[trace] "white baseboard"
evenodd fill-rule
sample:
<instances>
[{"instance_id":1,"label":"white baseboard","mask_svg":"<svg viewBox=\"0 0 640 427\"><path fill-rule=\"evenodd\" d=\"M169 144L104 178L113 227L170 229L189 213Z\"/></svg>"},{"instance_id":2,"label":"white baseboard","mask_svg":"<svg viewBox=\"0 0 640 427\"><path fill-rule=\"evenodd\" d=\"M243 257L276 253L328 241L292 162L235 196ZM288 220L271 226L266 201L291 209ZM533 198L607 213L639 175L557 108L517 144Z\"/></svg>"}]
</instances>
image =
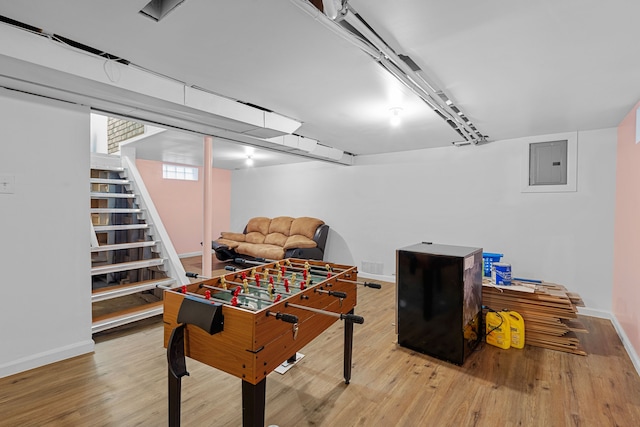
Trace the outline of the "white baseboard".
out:
<instances>
[{"instance_id":1,"label":"white baseboard","mask_svg":"<svg viewBox=\"0 0 640 427\"><path fill-rule=\"evenodd\" d=\"M619 323L616 317L612 313L611 318L612 323L618 334L638 374L640 375L640 359L637 352L633 347L629 339L621 325Z\"/></svg>"},{"instance_id":2,"label":"white baseboard","mask_svg":"<svg viewBox=\"0 0 640 427\"><path fill-rule=\"evenodd\" d=\"M608 319L612 322L613 326L622 342L624 347L632 362L639 376L640 374L640 358L630 341L624 330L613 313L608 311L583 307L578 307L578 314L594 317Z\"/></svg>"},{"instance_id":3,"label":"white baseboard","mask_svg":"<svg viewBox=\"0 0 640 427\"><path fill-rule=\"evenodd\" d=\"M179 254L178 257L181 258L185 258L197 256L202 256L202 252L200 251L196 252L194 252Z\"/></svg>"},{"instance_id":4,"label":"white baseboard","mask_svg":"<svg viewBox=\"0 0 640 427\"><path fill-rule=\"evenodd\" d=\"M396 278L394 275L390 276L383 275L379 275L368 273L364 273L360 271L358 271L358 276L359 278L363 278L377 280L385 282L389 282L394 283L396 282Z\"/></svg>"},{"instance_id":5,"label":"white baseboard","mask_svg":"<svg viewBox=\"0 0 640 427\"><path fill-rule=\"evenodd\" d=\"M599 318L607 319L611 320L613 316L611 312L603 310L598 309L594 309L583 307L578 307L578 313L582 315Z\"/></svg>"},{"instance_id":6,"label":"white baseboard","mask_svg":"<svg viewBox=\"0 0 640 427\"><path fill-rule=\"evenodd\" d=\"M66 359L93 352L95 345L94 340L87 340L62 347L46 351L38 354L32 355L1 365L0 366L0 378L2 378L39 367Z\"/></svg>"}]
</instances>

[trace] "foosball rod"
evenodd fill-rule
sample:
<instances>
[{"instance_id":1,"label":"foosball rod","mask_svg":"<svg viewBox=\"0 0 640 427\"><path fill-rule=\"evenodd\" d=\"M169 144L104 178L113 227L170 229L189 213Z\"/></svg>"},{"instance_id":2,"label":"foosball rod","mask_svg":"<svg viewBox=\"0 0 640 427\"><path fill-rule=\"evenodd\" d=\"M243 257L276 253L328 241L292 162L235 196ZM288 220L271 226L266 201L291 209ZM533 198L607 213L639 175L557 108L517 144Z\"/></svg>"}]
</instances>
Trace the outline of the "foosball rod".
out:
<instances>
[{"instance_id":1,"label":"foosball rod","mask_svg":"<svg viewBox=\"0 0 640 427\"><path fill-rule=\"evenodd\" d=\"M186 273L187 277L190 277L196 279L203 279L208 280L213 278L211 277L200 276L196 273ZM214 286L201 284L200 283L200 287L206 286L220 291L224 291L233 292L228 289L220 288ZM269 292L269 289L265 287L265 288L259 286L255 286L247 284L251 289L258 289L262 291L265 291ZM234 282L230 282L225 279L225 282L231 285L240 286L244 286L244 283ZM273 292L284 296L289 296L287 293L279 292L274 289ZM268 301L272 303L274 302L263 298L253 297L252 298L260 299L262 301ZM252 294L241 294L247 296ZM278 286L283 286L282 284ZM274 283L274 287L276 286Z\"/></svg>"},{"instance_id":2,"label":"foosball rod","mask_svg":"<svg viewBox=\"0 0 640 427\"><path fill-rule=\"evenodd\" d=\"M368 287L376 289L381 289L382 286L380 284L368 282L353 281L344 279L337 279L337 281L342 282L350 283L365 286L363 287Z\"/></svg>"},{"instance_id":3,"label":"foosball rod","mask_svg":"<svg viewBox=\"0 0 640 427\"><path fill-rule=\"evenodd\" d=\"M337 313L330 311L315 308L296 304L288 302L285 302L285 307L291 307L295 308L309 311L338 318L342 320L347 320L356 323L360 324L364 323L364 318L361 316L350 314Z\"/></svg>"},{"instance_id":4,"label":"foosball rod","mask_svg":"<svg viewBox=\"0 0 640 427\"><path fill-rule=\"evenodd\" d=\"M251 260L243 258L234 258L234 262L240 264L250 264L255 265L262 266L269 263L277 263L284 260L271 260L263 258L256 258L255 260ZM338 271L336 272L346 271L346 269L336 268L331 267L331 270L327 270L326 266L321 266L313 264L309 264L311 269L317 269L325 271ZM298 265L304 266L305 264L298 262L290 262L291 265L284 265L288 268L294 268L305 269L301 267L293 267L293 264Z\"/></svg>"},{"instance_id":5,"label":"foosball rod","mask_svg":"<svg viewBox=\"0 0 640 427\"><path fill-rule=\"evenodd\" d=\"M203 300L203 301L207 301L218 302L222 304L234 306L230 301L223 300L218 298L212 297L208 299L203 295L195 293L190 292L184 293L170 289L165 289L169 292L175 293L180 295L184 295L193 296ZM246 308L253 311L257 311L257 309L245 304L238 302L238 305L242 305L242 308Z\"/></svg>"},{"instance_id":6,"label":"foosball rod","mask_svg":"<svg viewBox=\"0 0 640 427\"><path fill-rule=\"evenodd\" d=\"M235 297L241 296L249 298L260 301L267 302L271 304L275 303L272 300L258 297L253 295L249 293L237 293L239 294L233 296L237 296ZM221 288L209 285L206 285L201 283L199 288L204 288L211 289L219 291L228 292L232 294L233 295L235 291L233 290ZM261 289L263 288L258 288Z\"/></svg>"},{"instance_id":7,"label":"foosball rod","mask_svg":"<svg viewBox=\"0 0 640 427\"><path fill-rule=\"evenodd\" d=\"M269 292L268 287L264 287L246 284L248 288ZM276 284L275 283L273 284L274 288L273 292L284 296L289 296L293 294L288 294L285 292L277 291L275 288ZM230 281L225 281L227 284L239 286L244 286L244 284L242 283ZM283 285L276 285L279 286L285 286ZM246 295L248 294L244 294L242 295Z\"/></svg>"}]
</instances>

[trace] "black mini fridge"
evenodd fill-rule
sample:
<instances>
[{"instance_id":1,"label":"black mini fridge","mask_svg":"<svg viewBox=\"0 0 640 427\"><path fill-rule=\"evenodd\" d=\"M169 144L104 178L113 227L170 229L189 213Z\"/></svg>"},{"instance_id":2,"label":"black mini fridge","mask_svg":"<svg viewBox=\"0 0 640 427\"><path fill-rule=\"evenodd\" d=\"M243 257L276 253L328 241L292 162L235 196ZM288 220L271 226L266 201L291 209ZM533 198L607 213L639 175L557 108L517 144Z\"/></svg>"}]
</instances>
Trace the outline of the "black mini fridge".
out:
<instances>
[{"instance_id":1,"label":"black mini fridge","mask_svg":"<svg viewBox=\"0 0 640 427\"><path fill-rule=\"evenodd\" d=\"M425 242L396 250L396 264L397 286L396 305L398 344L402 346L461 366L466 358L480 342L481 303L482 299L482 249L429 243Z\"/></svg>"}]
</instances>

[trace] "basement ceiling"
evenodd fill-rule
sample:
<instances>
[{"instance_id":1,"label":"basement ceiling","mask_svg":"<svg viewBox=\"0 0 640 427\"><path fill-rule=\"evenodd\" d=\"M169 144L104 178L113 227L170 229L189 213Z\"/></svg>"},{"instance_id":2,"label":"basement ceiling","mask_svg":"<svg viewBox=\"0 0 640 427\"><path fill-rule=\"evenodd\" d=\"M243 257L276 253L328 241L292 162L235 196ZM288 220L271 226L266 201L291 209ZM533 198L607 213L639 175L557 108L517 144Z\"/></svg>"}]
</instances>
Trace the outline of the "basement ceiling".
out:
<instances>
[{"instance_id":1,"label":"basement ceiling","mask_svg":"<svg viewBox=\"0 0 640 427\"><path fill-rule=\"evenodd\" d=\"M90 2L79 0L36 0L13 2L4 0L0 2L0 15L13 19L109 53L145 69L230 98L261 107L303 123L296 133L355 155L374 154L446 146L461 138L438 115L368 56L324 26L297 5L305 0L244 0L224 1L186 0L157 22L138 13L150 2L146 0L115 0L107 2ZM431 0L348 0L350 4L398 54L408 55L447 95L491 141L569 131L616 127L640 97L640 57L631 47L640 37L640 2L583 0L514 2L492 0L447 2ZM396 128L389 125L389 110L395 107L402 108L402 124Z\"/></svg>"}]
</instances>

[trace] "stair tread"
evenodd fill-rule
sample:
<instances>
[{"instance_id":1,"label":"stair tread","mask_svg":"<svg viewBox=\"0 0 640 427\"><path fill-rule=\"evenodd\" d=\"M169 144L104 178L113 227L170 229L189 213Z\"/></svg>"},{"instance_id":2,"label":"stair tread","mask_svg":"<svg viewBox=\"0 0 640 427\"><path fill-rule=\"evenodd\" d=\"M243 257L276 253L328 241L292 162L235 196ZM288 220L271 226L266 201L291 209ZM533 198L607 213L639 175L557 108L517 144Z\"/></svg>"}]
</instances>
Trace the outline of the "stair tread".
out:
<instances>
[{"instance_id":1,"label":"stair tread","mask_svg":"<svg viewBox=\"0 0 640 427\"><path fill-rule=\"evenodd\" d=\"M123 271L140 268L162 265L166 260L163 258L153 258L149 259L112 264L108 264L97 266L91 268L91 275L105 274L115 272Z\"/></svg>"},{"instance_id":2,"label":"stair tread","mask_svg":"<svg viewBox=\"0 0 640 427\"><path fill-rule=\"evenodd\" d=\"M113 250L127 249L144 247L148 247L157 245L159 243L156 241L150 241L149 240L145 241L133 242L117 244L103 245L96 247L91 247L91 252L97 252Z\"/></svg>"},{"instance_id":3,"label":"stair tread","mask_svg":"<svg viewBox=\"0 0 640 427\"><path fill-rule=\"evenodd\" d=\"M141 213L143 209L137 208L90 208L90 212L93 213Z\"/></svg>"},{"instance_id":4,"label":"stair tread","mask_svg":"<svg viewBox=\"0 0 640 427\"><path fill-rule=\"evenodd\" d=\"M114 185L127 184L131 182L127 179L104 178L90 178L90 183L95 184L116 184Z\"/></svg>"},{"instance_id":5,"label":"stair tread","mask_svg":"<svg viewBox=\"0 0 640 427\"><path fill-rule=\"evenodd\" d=\"M110 198L108 197L115 198L136 198L135 194L131 193L123 193L103 192L90 192L90 196L93 198Z\"/></svg>"},{"instance_id":6,"label":"stair tread","mask_svg":"<svg viewBox=\"0 0 640 427\"><path fill-rule=\"evenodd\" d=\"M139 224L132 224L110 225L95 225L94 228L95 232L104 231L128 230L138 229L142 229L147 228L150 226L144 222Z\"/></svg>"},{"instance_id":7,"label":"stair tread","mask_svg":"<svg viewBox=\"0 0 640 427\"><path fill-rule=\"evenodd\" d=\"M121 290L126 289L147 287L151 288L155 287L159 284L163 284L166 282L175 282L175 280L170 278L164 278L160 279L153 279L131 283L110 286L92 290L92 295L102 294L111 292L115 290Z\"/></svg>"},{"instance_id":8,"label":"stair tread","mask_svg":"<svg viewBox=\"0 0 640 427\"><path fill-rule=\"evenodd\" d=\"M125 169L121 166L116 166L104 164L91 164L91 170L102 171L114 171L121 172Z\"/></svg>"},{"instance_id":9,"label":"stair tread","mask_svg":"<svg viewBox=\"0 0 640 427\"><path fill-rule=\"evenodd\" d=\"M149 290L154 289L160 286L171 286L175 284L175 280L171 278L163 278L161 279L154 279L137 282L111 286L92 290L92 302L98 302L121 297Z\"/></svg>"},{"instance_id":10,"label":"stair tread","mask_svg":"<svg viewBox=\"0 0 640 427\"><path fill-rule=\"evenodd\" d=\"M156 302L150 303L103 315L93 318L92 331L93 333L130 323L150 317L162 314L163 310L163 301L158 301Z\"/></svg>"}]
</instances>

